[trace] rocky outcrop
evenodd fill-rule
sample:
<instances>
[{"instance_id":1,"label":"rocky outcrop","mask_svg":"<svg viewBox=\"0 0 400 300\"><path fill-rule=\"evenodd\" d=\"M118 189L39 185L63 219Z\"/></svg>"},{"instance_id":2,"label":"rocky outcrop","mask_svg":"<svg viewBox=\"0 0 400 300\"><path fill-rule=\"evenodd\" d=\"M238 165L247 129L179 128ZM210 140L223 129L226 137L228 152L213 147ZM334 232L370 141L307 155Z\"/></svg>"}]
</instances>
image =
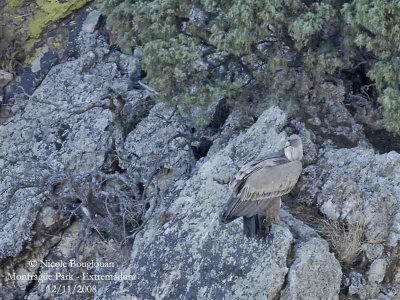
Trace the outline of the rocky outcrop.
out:
<instances>
[{"instance_id":1,"label":"rocky outcrop","mask_svg":"<svg viewBox=\"0 0 400 300\"><path fill-rule=\"evenodd\" d=\"M348 279L349 293L361 297L361 299L377 297L380 291L381 286L398 284L400 278L399 261L396 254L399 248L399 236L400 182L400 155L394 151L386 154L375 154L373 150L369 148L358 147L350 149L327 149L316 165L311 165L305 168L299 189L303 191L297 199L308 204L316 205L319 209L328 219L346 223L354 230L359 227L362 232L362 243L359 248L363 253L363 264L367 271L366 274L352 273Z\"/></svg>"},{"instance_id":2,"label":"rocky outcrop","mask_svg":"<svg viewBox=\"0 0 400 300\"><path fill-rule=\"evenodd\" d=\"M93 27L78 38L80 57L53 67L29 101L13 98L13 116L0 127L0 211L1 238L0 243L0 299L24 298L33 299L50 298L55 296L48 287L55 284L68 286L61 278L48 280L11 280L6 274L54 275L70 273L76 276L72 283L83 283L79 275L130 275L129 280L100 280L92 282L97 288L90 293L62 295L63 299L133 299L313 299L338 299L342 295L366 298L396 299L399 294L399 241L400 157L398 153L376 154L365 140L361 128L343 107L343 90L327 83L309 97L310 104L323 103L318 107L307 107L302 118L287 120L287 115L281 110L263 103L245 117L238 109L232 112L219 102L209 114L218 116L213 124L196 131L185 112L154 101L150 89L139 83L141 74L139 56L132 57L111 50L103 38L92 32ZM243 237L241 219L224 226L219 223L219 213L230 197L228 182L245 162L283 147L289 132L298 131L303 140L306 154L304 171L296 190L285 200L280 215L281 220L273 225L270 237L263 241ZM363 231L352 264L344 263L332 237L335 228L347 234L354 224ZM32 261L67 261L71 259L109 263L108 267L90 268L35 266ZM336 222L332 228L322 227L324 218L329 222Z\"/></svg>"},{"instance_id":3,"label":"rocky outcrop","mask_svg":"<svg viewBox=\"0 0 400 300\"><path fill-rule=\"evenodd\" d=\"M331 149L326 151L317 165L310 166L305 169L306 176L302 176L304 186L313 186L312 190L308 188L302 199L306 202L314 201L326 216L334 220L345 220L350 223L358 222L364 224L366 239L372 241L386 241L388 246L395 246L399 240L397 211L400 207L400 154L393 152L381 155L375 154L373 150L361 147L349 149Z\"/></svg>"},{"instance_id":4,"label":"rocky outcrop","mask_svg":"<svg viewBox=\"0 0 400 300\"><path fill-rule=\"evenodd\" d=\"M283 294L287 299L306 288L308 293L303 299L313 299L317 295L322 295L329 299L337 299L341 280L341 272L339 263L329 251L327 244L316 234L308 241L304 243L307 230L314 231L301 223L303 239L294 237L285 221L272 227L273 242L252 240L243 237L240 219L226 226L219 224L219 212L230 197L227 182L240 166L249 160L282 147L286 139L285 134L281 131L286 122L285 114L278 109L274 108L264 112L251 128L232 140L214 155L197 163L196 173L184 183L177 181L171 191L178 196L167 204L161 203L133 248L132 261L126 273L135 274L135 281L124 284L117 292L112 285L97 296L101 299L122 297L121 291L126 291L140 298L170 299L182 297L204 299L226 298L233 299L272 299L279 296L285 286ZM171 218L160 223L159 215L168 214ZM161 138L165 136L165 132L158 132L157 137ZM318 275L307 270L319 269ZM295 254L294 262L289 258ZM295 222L290 215L286 217ZM320 271L324 269L322 278ZM136 148L131 145L131 151Z\"/></svg>"}]
</instances>

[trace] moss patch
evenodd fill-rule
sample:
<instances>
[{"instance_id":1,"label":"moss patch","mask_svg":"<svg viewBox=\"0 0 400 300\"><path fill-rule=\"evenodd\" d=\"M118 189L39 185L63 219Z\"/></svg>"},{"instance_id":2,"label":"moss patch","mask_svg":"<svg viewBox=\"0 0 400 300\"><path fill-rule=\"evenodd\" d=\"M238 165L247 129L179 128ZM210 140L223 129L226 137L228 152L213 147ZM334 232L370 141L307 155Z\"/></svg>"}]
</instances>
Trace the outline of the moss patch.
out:
<instances>
[{"instance_id":1,"label":"moss patch","mask_svg":"<svg viewBox=\"0 0 400 300\"><path fill-rule=\"evenodd\" d=\"M60 1L56 0L36 0L37 7L38 7L33 17L29 23L29 39L24 47L26 51L31 50L33 46L43 31L45 27L53 23L66 17L74 11L82 7L88 3L92 0L80 0L68 1L64 3ZM17 1L19 0L12 0Z\"/></svg>"},{"instance_id":2,"label":"moss patch","mask_svg":"<svg viewBox=\"0 0 400 300\"><path fill-rule=\"evenodd\" d=\"M20 4L22 4L24 0L8 0L7 2L8 6L13 7L18 7L22 5Z\"/></svg>"}]
</instances>

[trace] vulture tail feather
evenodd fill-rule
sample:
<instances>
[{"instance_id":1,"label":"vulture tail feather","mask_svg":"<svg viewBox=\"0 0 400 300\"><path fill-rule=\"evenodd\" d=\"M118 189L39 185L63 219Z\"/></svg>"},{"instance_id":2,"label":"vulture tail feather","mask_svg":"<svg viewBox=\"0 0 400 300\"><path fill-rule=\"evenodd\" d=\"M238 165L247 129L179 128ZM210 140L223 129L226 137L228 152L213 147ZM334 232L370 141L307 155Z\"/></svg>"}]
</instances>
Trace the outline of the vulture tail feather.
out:
<instances>
[{"instance_id":1,"label":"vulture tail feather","mask_svg":"<svg viewBox=\"0 0 400 300\"><path fill-rule=\"evenodd\" d=\"M248 217L244 216L243 219L243 229L244 233L247 237L264 238L266 237L267 231L264 220L265 220L265 216L259 215L253 215L255 216Z\"/></svg>"},{"instance_id":2,"label":"vulture tail feather","mask_svg":"<svg viewBox=\"0 0 400 300\"><path fill-rule=\"evenodd\" d=\"M236 219L239 216L235 216L231 214L232 212L235 208L240 202L240 200L239 198L231 197L229 201L222 212L220 216L220 221L222 224L226 224Z\"/></svg>"}]
</instances>

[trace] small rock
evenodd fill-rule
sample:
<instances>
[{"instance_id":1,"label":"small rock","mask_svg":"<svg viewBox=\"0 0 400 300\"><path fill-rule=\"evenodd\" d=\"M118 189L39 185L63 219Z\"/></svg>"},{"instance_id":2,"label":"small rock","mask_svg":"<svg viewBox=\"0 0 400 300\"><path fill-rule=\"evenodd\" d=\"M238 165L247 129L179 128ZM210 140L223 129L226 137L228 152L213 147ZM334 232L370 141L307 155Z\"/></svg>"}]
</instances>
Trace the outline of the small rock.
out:
<instances>
[{"instance_id":1,"label":"small rock","mask_svg":"<svg viewBox=\"0 0 400 300\"><path fill-rule=\"evenodd\" d=\"M90 12L87 17L82 26L82 31L90 33L93 33L99 21L101 14L99 11L95 10L95 11Z\"/></svg>"},{"instance_id":2,"label":"small rock","mask_svg":"<svg viewBox=\"0 0 400 300\"><path fill-rule=\"evenodd\" d=\"M13 79L13 75L10 73L4 70L0 70L0 89L4 87Z\"/></svg>"},{"instance_id":3,"label":"small rock","mask_svg":"<svg viewBox=\"0 0 400 300\"><path fill-rule=\"evenodd\" d=\"M380 283L382 282L385 275L385 274L387 263L385 259L376 259L371 265L369 270L368 273L368 278L369 282L375 282Z\"/></svg>"},{"instance_id":4,"label":"small rock","mask_svg":"<svg viewBox=\"0 0 400 300\"><path fill-rule=\"evenodd\" d=\"M39 54L32 62L31 65L31 70L33 73L37 73L37 72L41 71L42 67L41 61L44 56L44 54L48 52L49 50L48 46L47 45L37 50Z\"/></svg>"},{"instance_id":5,"label":"small rock","mask_svg":"<svg viewBox=\"0 0 400 300\"><path fill-rule=\"evenodd\" d=\"M309 124L316 126L321 126L322 122L321 122L320 118L316 117L312 117L314 118L311 118L307 120Z\"/></svg>"},{"instance_id":6,"label":"small rock","mask_svg":"<svg viewBox=\"0 0 400 300\"><path fill-rule=\"evenodd\" d=\"M139 60L133 57L130 57L132 58L128 61L127 70L128 74L131 79L137 81L141 79L141 66Z\"/></svg>"},{"instance_id":7,"label":"small rock","mask_svg":"<svg viewBox=\"0 0 400 300\"><path fill-rule=\"evenodd\" d=\"M54 209L50 207L45 207L42 211L40 215L40 218L44 226L47 228L51 226L57 222L57 211Z\"/></svg>"}]
</instances>

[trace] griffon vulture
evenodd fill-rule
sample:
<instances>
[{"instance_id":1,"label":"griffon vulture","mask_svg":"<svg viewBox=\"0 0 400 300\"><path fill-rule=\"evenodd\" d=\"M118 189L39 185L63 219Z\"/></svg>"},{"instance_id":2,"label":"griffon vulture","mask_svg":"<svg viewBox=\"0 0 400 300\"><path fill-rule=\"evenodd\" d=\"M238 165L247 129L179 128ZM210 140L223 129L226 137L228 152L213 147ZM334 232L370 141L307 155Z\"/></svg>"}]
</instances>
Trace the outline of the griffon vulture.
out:
<instances>
[{"instance_id":1,"label":"griffon vulture","mask_svg":"<svg viewBox=\"0 0 400 300\"><path fill-rule=\"evenodd\" d=\"M221 217L221 222L226 224L240 217L243 217L243 228L245 236L263 238L268 233L271 222L277 218L281 204L281 196L290 192L297 182L302 170L303 147L301 139L298 135L293 135L289 137L284 149L278 152L270 154L252 161L244 165L234 177L229 184L233 194L223 211Z\"/></svg>"}]
</instances>

